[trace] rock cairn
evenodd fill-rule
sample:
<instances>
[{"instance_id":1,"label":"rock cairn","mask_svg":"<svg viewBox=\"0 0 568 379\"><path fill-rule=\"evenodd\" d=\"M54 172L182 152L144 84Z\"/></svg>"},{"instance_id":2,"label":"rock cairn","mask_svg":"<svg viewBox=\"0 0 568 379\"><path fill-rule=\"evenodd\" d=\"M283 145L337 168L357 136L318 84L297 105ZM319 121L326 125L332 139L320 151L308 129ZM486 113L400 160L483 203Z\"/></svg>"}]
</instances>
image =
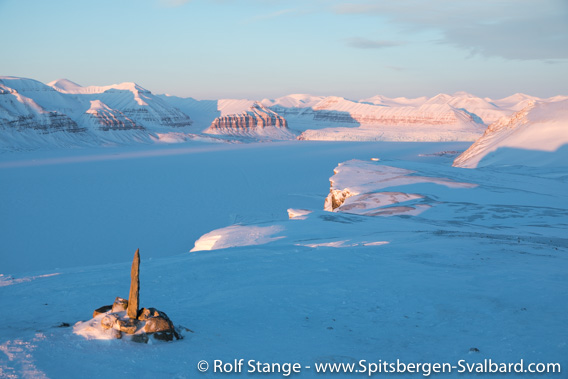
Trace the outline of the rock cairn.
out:
<instances>
[{"instance_id":1,"label":"rock cairn","mask_svg":"<svg viewBox=\"0 0 568 379\"><path fill-rule=\"evenodd\" d=\"M138 249L134 256L131 271L131 281L129 299L125 299L117 297L112 305L107 305L96 309L93 313L93 319L100 321L100 327L108 332L115 338L120 339L124 337L133 341L147 343L151 337L158 340L169 341L176 339L182 339L181 335L167 315L165 313L154 308L143 308L139 309L139 304L140 282L139 278L140 256Z\"/></svg>"}]
</instances>

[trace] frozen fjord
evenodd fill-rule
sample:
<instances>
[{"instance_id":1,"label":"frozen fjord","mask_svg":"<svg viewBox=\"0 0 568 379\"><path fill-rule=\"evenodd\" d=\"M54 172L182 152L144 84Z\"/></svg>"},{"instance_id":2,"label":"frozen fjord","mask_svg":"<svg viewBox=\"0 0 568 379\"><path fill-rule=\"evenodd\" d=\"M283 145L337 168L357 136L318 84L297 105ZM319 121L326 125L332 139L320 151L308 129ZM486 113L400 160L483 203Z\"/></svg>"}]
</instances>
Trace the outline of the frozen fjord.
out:
<instances>
[{"instance_id":1,"label":"frozen fjord","mask_svg":"<svg viewBox=\"0 0 568 379\"><path fill-rule=\"evenodd\" d=\"M195 366L199 360L246 358L271 361L355 361L359 359L455 362L459 359L478 361L487 358L503 361L529 360L566 363L568 335L564 326L568 288L565 233L567 220L566 181L556 170L481 169L473 170L450 168L452 158L427 154L445 150L464 150L464 144L413 144L381 143L367 144L286 143L212 148L213 152L184 153L146 157L104 160L2 169L4 198L13 199L15 204L3 204L3 214L22 215L23 220L2 220L7 242L32 244L10 258L4 245L1 259L13 260L12 278L4 278L0 299L8 312L0 333L0 367L8 374L56 377L84 373L113 376L124 373L186 377L198 375ZM339 163L355 158L368 161L371 157L381 157L379 164L416 171L418 175L476 184L473 188L449 188L428 182L387 187L386 191L421 194L431 208L416 216L370 217L322 210L333 168ZM86 341L67 328L53 328L60 323L88 319L93 308L128 288L128 262L132 252L132 243L149 252L142 264L142 302L166 309L171 318L194 331L179 343L142 346L114 342ZM270 243L185 254L202 234L232 225L278 230ZM313 209L305 220L287 220L287 207ZM77 218L77 207L84 207L85 218ZM25 263L47 259L33 269ZM470 347L478 347L481 353L469 354Z\"/></svg>"}]
</instances>

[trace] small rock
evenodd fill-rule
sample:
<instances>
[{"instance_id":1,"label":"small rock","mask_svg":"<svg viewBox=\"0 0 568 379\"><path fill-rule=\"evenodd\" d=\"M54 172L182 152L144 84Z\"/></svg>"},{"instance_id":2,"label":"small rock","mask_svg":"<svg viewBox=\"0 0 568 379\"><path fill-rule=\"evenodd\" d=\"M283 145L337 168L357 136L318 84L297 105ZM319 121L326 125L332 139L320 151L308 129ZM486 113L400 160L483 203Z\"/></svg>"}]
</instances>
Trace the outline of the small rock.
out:
<instances>
[{"instance_id":1,"label":"small rock","mask_svg":"<svg viewBox=\"0 0 568 379\"><path fill-rule=\"evenodd\" d=\"M174 338L179 339L181 338L173 331L171 332L157 332L152 334L153 337L158 340L165 341L172 341Z\"/></svg>"},{"instance_id":2,"label":"small rock","mask_svg":"<svg viewBox=\"0 0 568 379\"><path fill-rule=\"evenodd\" d=\"M130 340L137 343L147 343L149 339L148 335L145 333L141 333L139 334L134 334L130 336Z\"/></svg>"},{"instance_id":3,"label":"small rock","mask_svg":"<svg viewBox=\"0 0 568 379\"><path fill-rule=\"evenodd\" d=\"M146 320L153 317L163 317L167 318L167 316L162 312L154 308L142 308L138 314L138 320Z\"/></svg>"},{"instance_id":4,"label":"small rock","mask_svg":"<svg viewBox=\"0 0 568 379\"><path fill-rule=\"evenodd\" d=\"M61 328L66 327L70 327L70 324L65 322L62 322L57 325L56 326L56 327Z\"/></svg>"},{"instance_id":5,"label":"small rock","mask_svg":"<svg viewBox=\"0 0 568 379\"><path fill-rule=\"evenodd\" d=\"M170 332L174 330L173 323L166 317L158 316L147 319L143 329L147 333L166 332Z\"/></svg>"},{"instance_id":6,"label":"small rock","mask_svg":"<svg viewBox=\"0 0 568 379\"><path fill-rule=\"evenodd\" d=\"M106 313L112 309L114 307L111 305L106 305L96 309L93 313L93 318L97 317L98 315Z\"/></svg>"},{"instance_id":7,"label":"small rock","mask_svg":"<svg viewBox=\"0 0 568 379\"><path fill-rule=\"evenodd\" d=\"M476 353L481 351L477 348L473 347L469 349L469 353L470 352Z\"/></svg>"},{"instance_id":8,"label":"small rock","mask_svg":"<svg viewBox=\"0 0 568 379\"><path fill-rule=\"evenodd\" d=\"M102 318L100 324L101 322L101 327L104 329L109 329L113 328L115 324L118 319L118 315L117 315L113 313L109 313Z\"/></svg>"},{"instance_id":9,"label":"small rock","mask_svg":"<svg viewBox=\"0 0 568 379\"><path fill-rule=\"evenodd\" d=\"M137 324L136 320L128 319L118 319L113 327L127 334L134 334L137 330Z\"/></svg>"},{"instance_id":10,"label":"small rock","mask_svg":"<svg viewBox=\"0 0 568 379\"><path fill-rule=\"evenodd\" d=\"M117 312L126 311L128 307L128 300L118 297L117 296L112 306L112 312Z\"/></svg>"}]
</instances>

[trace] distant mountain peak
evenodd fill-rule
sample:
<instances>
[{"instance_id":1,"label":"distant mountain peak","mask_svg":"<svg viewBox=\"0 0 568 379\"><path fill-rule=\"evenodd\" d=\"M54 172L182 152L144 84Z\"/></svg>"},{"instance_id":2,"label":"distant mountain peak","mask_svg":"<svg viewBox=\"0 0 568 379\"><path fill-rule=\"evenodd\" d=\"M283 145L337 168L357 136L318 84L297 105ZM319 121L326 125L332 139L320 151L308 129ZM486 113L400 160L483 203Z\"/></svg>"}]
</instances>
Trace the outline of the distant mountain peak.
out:
<instances>
[{"instance_id":1,"label":"distant mountain peak","mask_svg":"<svg viewBox=\"0 0 568 379\"><path fill-rule=\"evenodd\" d=\"M102 93L111 90L124 90L136 93L151 93L150 91L133 82L124 82L117 84L113 84L105 86L88 86L84 87L68 79L60 79L49 83L47 85L62 93L75 94L93 94Z\"/></svg>"},{"instance_id":2,"label":"distant mountain peak","mask_svg":"<svg viewBox=\"0 0 568 379\"><path fill-rule=\"evenodd\" d=\"M58 79L58 80L47 83L47 85L53 88L62 92L66 92L73 91L84 87L78 84L67 79L62 78L64 79Z\"/></svg>"}]
</instances>

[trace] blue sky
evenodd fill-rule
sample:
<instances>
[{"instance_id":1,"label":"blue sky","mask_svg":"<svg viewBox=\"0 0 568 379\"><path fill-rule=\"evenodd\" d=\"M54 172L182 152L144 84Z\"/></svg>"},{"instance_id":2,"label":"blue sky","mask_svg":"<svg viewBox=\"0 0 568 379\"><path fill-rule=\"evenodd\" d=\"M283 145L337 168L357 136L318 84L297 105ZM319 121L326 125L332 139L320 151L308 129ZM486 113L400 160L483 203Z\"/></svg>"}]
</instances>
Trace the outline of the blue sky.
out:
<instances>
[{"instance_id":1,"label":"blue sky","mask_svg":"<svg viewBox=\"0 0 568 379\"><path fill-rule=\"evenodd\" d=\"M568 93L568 0L399 0L395 1L369 0L351 1L321 0L97 0L0 0L2 35L0 74L33 78L45 82L65 77L82 85L104 85L131 80L154 92L202 99L231 97L242 98L272 98L294 93L341 96L357 99L378 95L412 97L466 91L476 95L497 98L520 92L542 97Z\"/></svg>"}]
</instances>

